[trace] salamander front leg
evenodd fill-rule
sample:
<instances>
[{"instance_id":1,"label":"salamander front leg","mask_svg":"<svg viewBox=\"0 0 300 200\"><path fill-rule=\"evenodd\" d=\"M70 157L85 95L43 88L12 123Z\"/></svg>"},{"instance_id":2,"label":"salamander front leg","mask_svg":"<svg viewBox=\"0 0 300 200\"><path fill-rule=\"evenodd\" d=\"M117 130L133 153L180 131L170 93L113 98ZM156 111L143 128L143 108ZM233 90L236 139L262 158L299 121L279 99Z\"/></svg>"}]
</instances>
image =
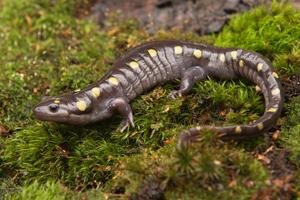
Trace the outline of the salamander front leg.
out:
<instances>
[{"instance_id":1,"label":"salamander front leg","mask_svg":"<svg viewBox=\"0 0 300 200\"><path fill-rule=\"evenodd\" d=\"M122 98L117 98L110 102L109 106L109 110L115 112L117 112L121 115L123 119L120 124L118 130L122 132L129 126L129 123L133 128L134 126L132 110L129 104Z\"/></svg>"},{"instance_id":2,"label":"salamander front leg","mask_svg":"<svg viewBox=\"0 0 300 200\"><path fill-rule=\"evenodd\" d=\"M205 79L207 77L207 73L202 67L196 66L194 67L188 68L184 73L181 79L180 89L171 91L169 95L167 96L170 98L175 99L178 97L180 97L187 94L191 90L193 86L197 81Z\"/></svg>"}]
</instances>

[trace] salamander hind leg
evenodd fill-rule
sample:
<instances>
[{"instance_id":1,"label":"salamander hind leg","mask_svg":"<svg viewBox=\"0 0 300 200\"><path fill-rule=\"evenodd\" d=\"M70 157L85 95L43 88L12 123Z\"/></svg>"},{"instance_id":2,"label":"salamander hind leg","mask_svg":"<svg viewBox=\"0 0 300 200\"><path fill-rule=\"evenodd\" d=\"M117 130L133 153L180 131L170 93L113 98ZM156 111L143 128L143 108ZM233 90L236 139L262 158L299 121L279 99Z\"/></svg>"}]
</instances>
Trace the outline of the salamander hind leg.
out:
<instances>
[{"instance_id":1,"label":"salamander hind leg","mask_svg":"<svg viewBox=\"0 0 300 200\"><path fill-rule=\"evenodd\" d=\"M120 124L118 130L122 132L130 125L133 127L134 127L133 117L132 110L130 106L127 101L126 101L122 98L115 98L109 105L109 110L114 111L112 112L117 112L121 115L123 119Z\"/></svg>"},{"instance_id":2,"label":"salamander hind leg","mask_svg":"<svg viewBox=\"0 0 300 200\"><path fill-rule=\"evenodd\" d=\"M172 90L168 96L169 98L174 99L182 96L187 94L191 90L193 86L197 81L205 79L207 77L207 73L206 70L199 66L195 66L195 67L188 68L183 74L182 76L179 90Z\"/></svg>"}]
</instances>

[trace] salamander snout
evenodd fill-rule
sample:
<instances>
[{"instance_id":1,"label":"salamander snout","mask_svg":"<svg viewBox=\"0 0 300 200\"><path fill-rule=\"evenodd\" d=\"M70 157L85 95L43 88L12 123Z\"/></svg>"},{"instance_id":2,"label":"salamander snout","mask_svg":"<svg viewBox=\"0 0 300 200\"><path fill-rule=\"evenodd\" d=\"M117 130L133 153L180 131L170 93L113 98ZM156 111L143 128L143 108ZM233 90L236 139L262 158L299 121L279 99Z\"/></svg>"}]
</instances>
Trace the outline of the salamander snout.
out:
<instances>
[{"instance_id":1,"label":"salamander snout","mask_svg":"<svg viewBox=\"0 0 300 200\"><path fill-rule=\"evenodd\" d=\"M69 114L67 106L63 104L57 100L47 100L43 101L35 107L33 111L35 118L36 118L43 121L64 122L67 122L69 118Z\"/></svg>"}]
</instances>

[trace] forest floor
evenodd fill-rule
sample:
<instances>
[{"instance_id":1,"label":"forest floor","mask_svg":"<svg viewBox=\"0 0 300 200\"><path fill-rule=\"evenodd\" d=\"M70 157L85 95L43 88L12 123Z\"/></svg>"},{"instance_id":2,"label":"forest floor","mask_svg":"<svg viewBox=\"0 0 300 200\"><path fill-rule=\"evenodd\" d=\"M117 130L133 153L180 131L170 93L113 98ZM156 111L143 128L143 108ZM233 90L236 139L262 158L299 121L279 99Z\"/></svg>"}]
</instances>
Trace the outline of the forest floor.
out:
<instances>
[{"instance_id":1,"label":"forest floor","mask_svg":"<svg viewBox=\"0 0 300 200\"><path fill-rule=\"evenodd\" d=\"M217 33L200 36L196 33L183 31L179 29L171 30L160 29L151 34L135 20L118 21L114 15L106 19L104 28L89 20L87 10L91 10L91 1L83 0L1 0L0 5L0 145L0 199L157 199L295 199L300 198L300 68L300 12L288 4L274 2L270 5L256 7L243 13L232 15L224 27ZM225 47L237 47L258 52L271 61L283 86L285 94L284 110L276 125L263 136L241 141L221 142L212 131L203 132L200 142L180 150L176 148L177 138L181 131L192 126L209 124L226 125L250 123L260 117L264 111L264 99L247 80L221 82L210 79L196 84L191 93L185 97L170 101L167 96L170 91L178 86L179 81L161 86L133 101L132 105L136 127L127 129L123 133L116 131L121 117L116 116L109 120L93 125L77 127L37 121L33 117L32 108L45 96L52 96L83 88L101 77L112 66L115 59L126 53L127 49L148 40L177 39L210 44Z\"/></svg>"}]
</instances>

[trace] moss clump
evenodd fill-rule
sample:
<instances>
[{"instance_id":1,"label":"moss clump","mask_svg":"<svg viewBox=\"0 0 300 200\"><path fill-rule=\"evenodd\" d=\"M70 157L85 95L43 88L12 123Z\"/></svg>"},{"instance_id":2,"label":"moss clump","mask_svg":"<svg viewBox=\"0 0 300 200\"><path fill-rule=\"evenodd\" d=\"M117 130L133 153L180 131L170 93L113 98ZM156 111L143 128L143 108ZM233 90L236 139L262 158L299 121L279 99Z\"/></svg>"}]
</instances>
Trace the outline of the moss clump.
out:
<instances>
[{"instance_id":1,"label":"moss clump","mask_svg":"<svg viewBox=\"0 0 300 200\"><path fill-rule=\"evenodd\" d=\"M37 124L33 126L18 132L14 137L5 143L6 147L2 157L5 163L4 166L11 167L15 170L10 173L15 173L15 179L24 182L31 182L35 180L42 182L50 179L62 181L69 186L77 189L84 190L88 187L97 187L97 185L102 185L111 178L112 174L113 164L122 156L126 154L126 145L122 144L115 140L108 139L104 140L101 133L95 130L91 130L79 129L76 133L69 128L64 126L46 126L41 124Z\"/></svg>"},{"instance_id":2,"label":"moss clump","mask_svg":"<svg viewBox=\"0 0 300 200\"><path fill-rule=\"evenodd\" d=\"M126 187L127 193L131 195L133 199L149 199L160 196L164 196L168 199L176 199L180 198L187 199L240 199L250 198L260 187L264 186L267 175L261 164L246 153L240 151L234 147L220 143L212 132L208 131L204 131L199 143L182 149L177 149L172 145L168 145L157 151L145 150L143 155L138 155L124 160L121 165L119 174L123 176L115 176L117 184L113 187Z\"/></svg>"},{"instance_id":3,"label":"moss clump","mask_svg":"<svg viewBox=\"0 0 300 200\"><path fill-rule=\"evenodd\" d=\"M300 149L299 145L300 137L300 97L298 96L299 97L295 97L286 105L287 111L287 116L285 120L283 121L285 122L282 128L282 132L281 133L282 135L281 140L282 138L282 143L291 153L290 159L293 163L293 164L297 166L297 170L295 173L295 189L298 191L300 188L300 169L299 171L300 162L299 157L300 159Z\"/></svg>"},{"instance_id":4,"label":"moss clump","mask_svg":"<svg viewBox=\"0 0 300 200\"><path fill-rule=\"evenodd\" d=\"M283 143L286 147L287 148L291 149L292 153L291 159L292 159L294 163L300 166L300 160L299 162L300 154L300 148L299 144L300 138L300 97L294 97L286 106L286 107L288 111L287 116L285 120L285 122L282 128L282 139L284 143Z\"/></svg>"},{"instance_id":5,"label":"moss clump","mask_svg":"<svg viewBox=\"0 0 300 200\"><path fill-rule=\"evenodd\" d=\"M62 200L66 199L68 196L68 192L63 190L63 186L58 184L54 182L49 181L42 185L39 182L35 181L33 183L22 188L22 192L21 193L12 195L10 198L14 200L22 200L29 199L36 200L40 199L51 200L53 199ZM70 198L70 193L69 196Z\"/></svg>"},{"instance_id":6,"label":"moss clump","mask_svg":"<svg viewBox=\"0 0 300 200\"><path fill-rule=\"evenodd\" d=\"M242 15L238 15L230 21L229 25L225 27L221 34L216 37L215 45L230 47L239 47L259 52L271 60L273 61L274 67L282 73L292 74L300 71L300 45L299 41L300 35L300 29L299 25L300 21L300 13L291 6L283 3L274 3L269 7L264 6L253 10Z\"/></svg>"},{"instance_id":7,"label":"moss clump","mask_svg":"<svg viewBox=\"0 0 300 200\"><path fill-rule=\"evenodd\" d=\"M1 198L5 199L18 200L26 200L30 199L35 200L43 199L48 200L54 200L52 199L58 200L63 199L63 200L67 199L74 200L80 199L99 200L103 200L107 199L107 195L99 190L95 189L91 189L85 192L78 193L78 192L70 190L66 186L59 182L51 181L46 181L42 183L37 181L27 184L22 187L16 187L10 180L5 180L5 183L12 184L4 186L4 182L0 187L1 191L5 191L5 194L1 193Z\"/></svg>"}]
</instances>

